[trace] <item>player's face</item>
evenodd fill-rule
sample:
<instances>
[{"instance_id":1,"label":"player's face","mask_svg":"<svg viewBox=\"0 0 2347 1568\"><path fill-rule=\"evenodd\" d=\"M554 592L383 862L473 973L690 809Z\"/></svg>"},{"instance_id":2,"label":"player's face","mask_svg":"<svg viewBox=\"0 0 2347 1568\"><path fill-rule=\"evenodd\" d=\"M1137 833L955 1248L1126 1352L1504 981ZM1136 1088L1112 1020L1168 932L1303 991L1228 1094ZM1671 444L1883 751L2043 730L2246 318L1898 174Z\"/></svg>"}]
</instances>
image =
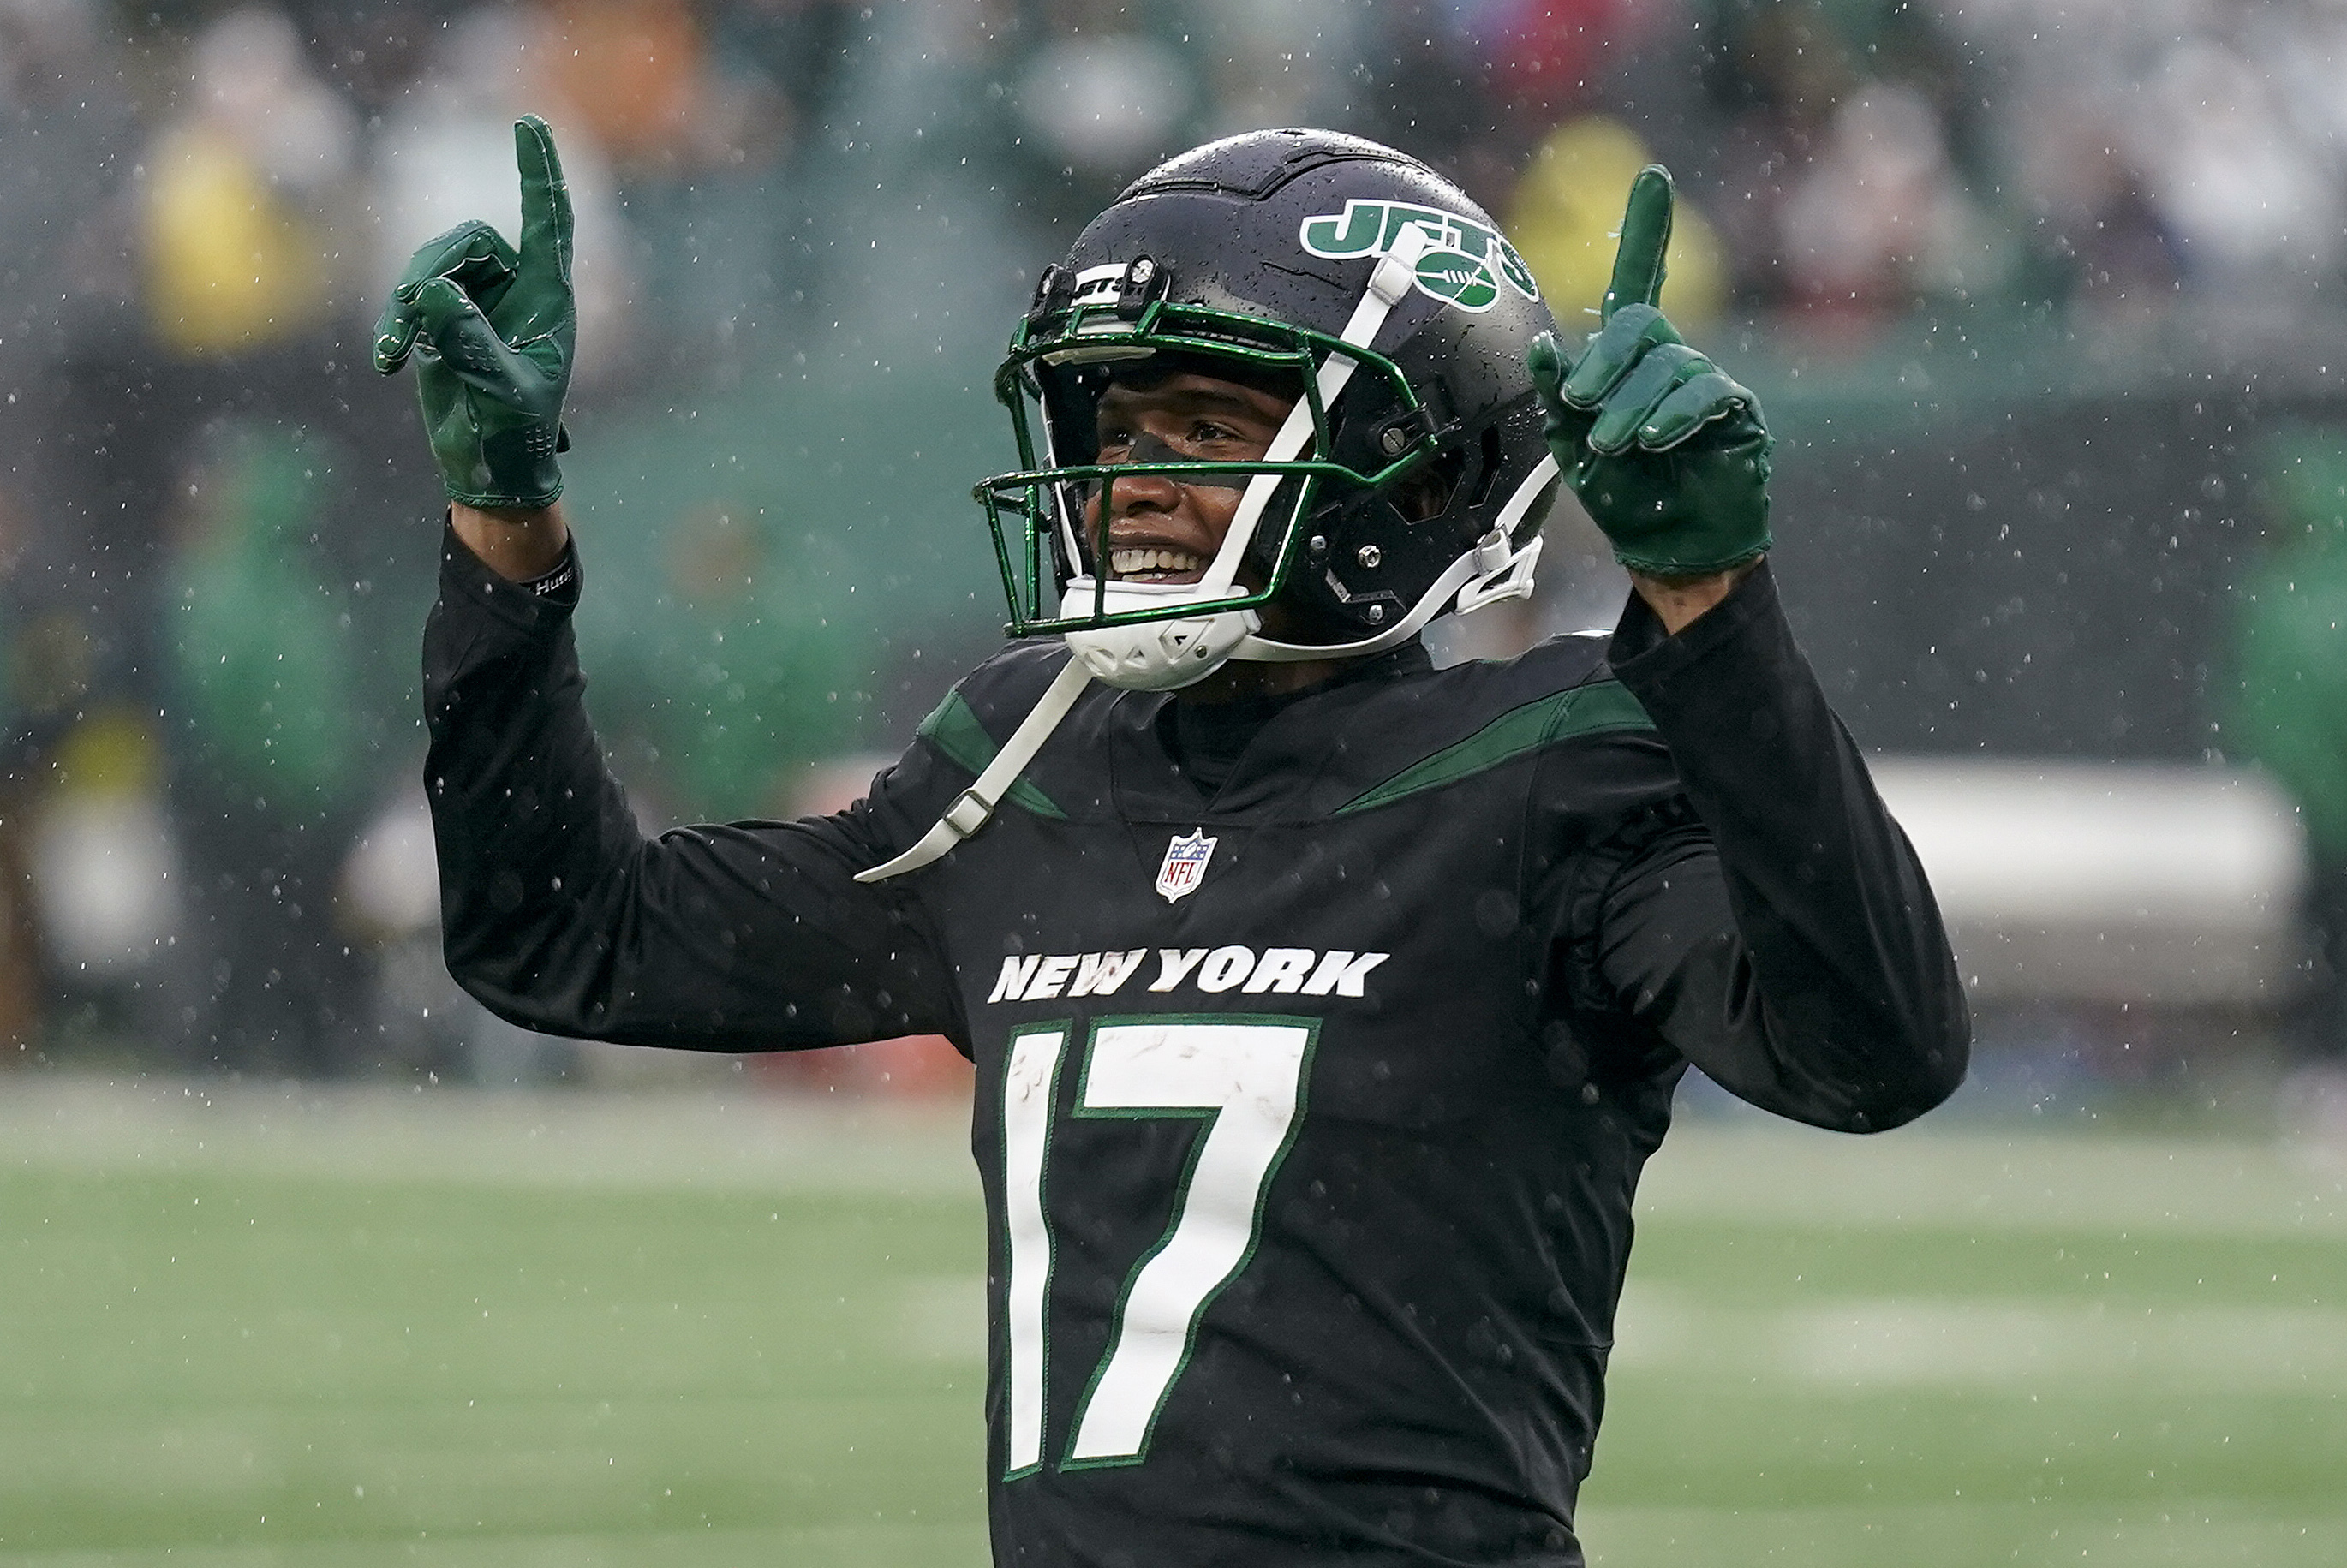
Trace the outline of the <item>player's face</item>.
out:
<instances>
[{"instance_id":1,"label":"player's face","mask_svg":"<svg viewBox=\"0 0 2347 1568\"><path fill-rule=\"evenodd\" d=\"M1264 456L1294 401L1279 394L1201 374L1181 373L1141 385L1113 384L1102 395L1097 409L1098 462L1107 464L1183 461L1252 461ZM1177 482L1165 475L1134 475L1104 487L1110 497L1108 525L1111 574L1119 580L1179 584L1198 581L1226 535L1243 496L1246 476L1233 476L1227 485ZM1099 526L1101 497L1097 489L1087 505L1086 535L1092 537Z\"/></svg>"}]
</instances>

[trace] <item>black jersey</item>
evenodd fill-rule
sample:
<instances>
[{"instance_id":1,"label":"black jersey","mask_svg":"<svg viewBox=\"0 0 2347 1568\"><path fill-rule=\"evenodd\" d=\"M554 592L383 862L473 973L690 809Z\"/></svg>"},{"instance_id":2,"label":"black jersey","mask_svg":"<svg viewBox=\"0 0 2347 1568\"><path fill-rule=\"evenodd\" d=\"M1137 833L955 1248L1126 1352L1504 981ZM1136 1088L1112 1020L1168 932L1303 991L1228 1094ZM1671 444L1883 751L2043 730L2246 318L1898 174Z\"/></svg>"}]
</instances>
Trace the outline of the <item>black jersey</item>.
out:
<instances>
[{"instance_id":1,"label":"black jersey","mask_svg":"<svg viewBox=\"0 0 2347 1568\"><path fill-rule=\"evenodd\" d=\"M1830 1128L1885 1128L1937 1103L1962 1076L1968 1032L1960 985L1922 873L1789 638L1765 567L1676 639L1635 601L1614 638L1563 638L1514 660L1437 670L1415 646L1359 667L1272 716L1210 794L1177 764L1166 695L1090 689L984 829L929 868L871 887L851 878L912 845L983 767L1067 659L1061 645L1016 644L962 681L862 803L832 818L638 833L589 731L564 601L498 582L453 540L425 650L431 761L451 968L504 1017L563 1034L732 1050L817 1046L935 1030L977 1065L972 1139L990 1228L989 1488L997 1561L1045 1568L1221 1564L1578 1564L1572 1512L1591 1458L1638 1172L1665 1133L1674 1084L1690 1061L1755 1103Z\"/></svg>"}]
</instances>

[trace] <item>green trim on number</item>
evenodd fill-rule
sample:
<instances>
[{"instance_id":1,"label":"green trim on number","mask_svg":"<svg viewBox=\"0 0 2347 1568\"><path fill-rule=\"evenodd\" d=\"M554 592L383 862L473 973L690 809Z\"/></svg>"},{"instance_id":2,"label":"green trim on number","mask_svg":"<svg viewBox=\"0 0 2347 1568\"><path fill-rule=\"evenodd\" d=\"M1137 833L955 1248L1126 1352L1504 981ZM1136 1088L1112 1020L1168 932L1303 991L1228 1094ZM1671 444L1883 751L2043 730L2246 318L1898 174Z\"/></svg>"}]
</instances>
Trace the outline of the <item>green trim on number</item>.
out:
<instances>
[{"instance_id":1,"label":"green trim on number","mask_svg":"<svg viewBox=\"0 0 2347 1568\"><path fill-rule=\"evenodd\" d=\"M958 691L951 691L917 729L917 735L929 740L945 756L974 774L982 774L1000 750ZM1010 785L1004 798L1034 815L1054 820L1066 820L1067 814L1023 775Z\"/></svg>"},{"instance_id":2,"label":"green trim on number","mask_svg":"<svg viewBox=\"0 0 2347 1568\"><path fill-rule=\"evenodd\" d=\"M1636 699L1617 681L1602 681L1569 689L1510 710L1471 735L1420 761L1337 808L1336 815L1373 809L1419 794L1450 785L1560 742L1593 734L1654 728L1653 723Z\"/></svg>"},{"instance_id":3,"label":"green trim on number","mask_svg":"<svg viewBox=\"0 0 2347 1568\"><path fill-rule=\"evenodd\" d=\"M1282 1139L1257 1184L1245 1248L1222 1279L1202 1296L1189 1315L1182 1353L1167 1378L1133 1453L1081 1460L1065 1453L1056 1468L1062 1471L1134 1466L1144 1462L1163 1409L1194 1358L1200 1324L1221 1293L1247 1268L1259 1249L1269 1192L1303 1125L1321 1020L1302 1015L1227 1013L1123 1014L1092 1020L1087 1030L1078 1083L1070 1103L1070 1115L1090 1119L1182 1118L1207 1122L1193 1140L1162 1236L1134 1261L1121 1288L1106 1346L1076 1407L1065 1440L1071 1451L1081 1435L1097 1388L1108 1372L1122 1337L1126 1309L1142 1273L1173 1241L1185 1217L1192 1185L1214 1123L1226 1107L1087 1107L1089 1081L1098 1038L1104 1028L1185 1024L1303 1030L1305 1039L1298 1063L1294 1109Z\"/></svg>"}]
</instances>

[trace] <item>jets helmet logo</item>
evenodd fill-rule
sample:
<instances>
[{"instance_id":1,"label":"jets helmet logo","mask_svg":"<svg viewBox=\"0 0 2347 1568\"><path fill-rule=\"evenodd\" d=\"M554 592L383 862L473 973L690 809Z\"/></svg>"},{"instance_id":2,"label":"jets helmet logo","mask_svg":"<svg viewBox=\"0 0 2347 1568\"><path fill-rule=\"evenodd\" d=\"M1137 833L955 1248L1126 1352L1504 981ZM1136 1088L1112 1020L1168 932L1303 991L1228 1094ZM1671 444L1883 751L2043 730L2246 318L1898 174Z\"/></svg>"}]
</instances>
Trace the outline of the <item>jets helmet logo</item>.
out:
<instances>
[{"instance_id":1,"label":"jets helmet logo","mask_svg":"<svg viewBox=\"0 0 2347 1568\"><path fill-rule=\"evenodd\" d=\"M1492 229L1442 210L1392 201L1349 199L1341 213L1323 213L1303 220L1298 241L1310 254L1334 259L1385 256L1406 229L1422 230L1431 248L1421 257L1414 272L1419 292L1470 312L1488 311L1498 299L1501 280L1527 300L1539 300L1539 290L1529 268L1504 237Z\"/></svg>"},{"instance_id":2,"label":"jets helmet logo","mask_svg":"<svg viewBox=\"0 0 2347 1568\"><path fill-rule=\"evenodd\" d=\"M1196 830L1190 835L1171 839L1156 879L1156 890L1171 904L1197 890L1218 840Z\"/></svg>"}]
</instances>

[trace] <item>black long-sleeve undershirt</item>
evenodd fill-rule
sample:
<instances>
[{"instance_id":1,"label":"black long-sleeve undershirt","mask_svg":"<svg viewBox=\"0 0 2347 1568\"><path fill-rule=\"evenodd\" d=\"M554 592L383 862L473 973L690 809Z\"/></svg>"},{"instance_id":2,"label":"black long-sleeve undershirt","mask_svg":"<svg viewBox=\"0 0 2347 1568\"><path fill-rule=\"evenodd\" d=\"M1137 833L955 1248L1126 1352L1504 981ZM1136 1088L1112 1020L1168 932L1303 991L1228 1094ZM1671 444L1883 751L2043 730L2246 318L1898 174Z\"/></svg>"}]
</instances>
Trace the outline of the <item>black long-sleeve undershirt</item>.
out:
<instances>
[{"instance_id":1,"label":"black long-sleeve undershirt","mask_svg":"<svg viewBox=\"0 0 2347 1568\"><path fill-rule=\"evenodd\" d=\"M905 883L858 886L852 876L914 841L968 780L917 744L854 808L828 818L696 826L645 839L603 763L588 719L569 618L577 579L547 595L495 578L452 535L425 648L429 793L439 838L447 958L458 979L501 1016L552 1032L712 1050L793 1049L934 1030L974 1048L937 933ZM1676 1052L1752 1102L1813 1124L1860 1131L1896 1125L1942 1100L1963 1076L1969 1031L1960 983L1923 874L1791 640L1766 567L1675 638L1634 598L1610 647L1614 674L1641 701L1672 754L1688 809L1551 868L1527 902L1553 918L1555 992L1583 1022L1592 1069L1654 1070L1656 1051Z\"/></svg>"},{"instance_id":2,"label":"black long-sleeve undershirt","mask_svg":"<svg viewBox=\"0 0 2347 1568\"><path fill-rule=\"evenodd\" d=\"M1631 598L1608 650L1613 672L1638 697L1671 751L1695 820L1655 836L1604 890L1597 917L1596 961L1612 1001L1740 1098L1794 1119L1855 1132L1896 1126L1941 1103L1961 1081L1968 1061L1969 1018L1959 975L1929 886L1910 843L1882 804L1854 743L1831 712L1783 616L1765 563L1721 603L1671 637L1642 600Z\"/></svg>"}]
</instances>

